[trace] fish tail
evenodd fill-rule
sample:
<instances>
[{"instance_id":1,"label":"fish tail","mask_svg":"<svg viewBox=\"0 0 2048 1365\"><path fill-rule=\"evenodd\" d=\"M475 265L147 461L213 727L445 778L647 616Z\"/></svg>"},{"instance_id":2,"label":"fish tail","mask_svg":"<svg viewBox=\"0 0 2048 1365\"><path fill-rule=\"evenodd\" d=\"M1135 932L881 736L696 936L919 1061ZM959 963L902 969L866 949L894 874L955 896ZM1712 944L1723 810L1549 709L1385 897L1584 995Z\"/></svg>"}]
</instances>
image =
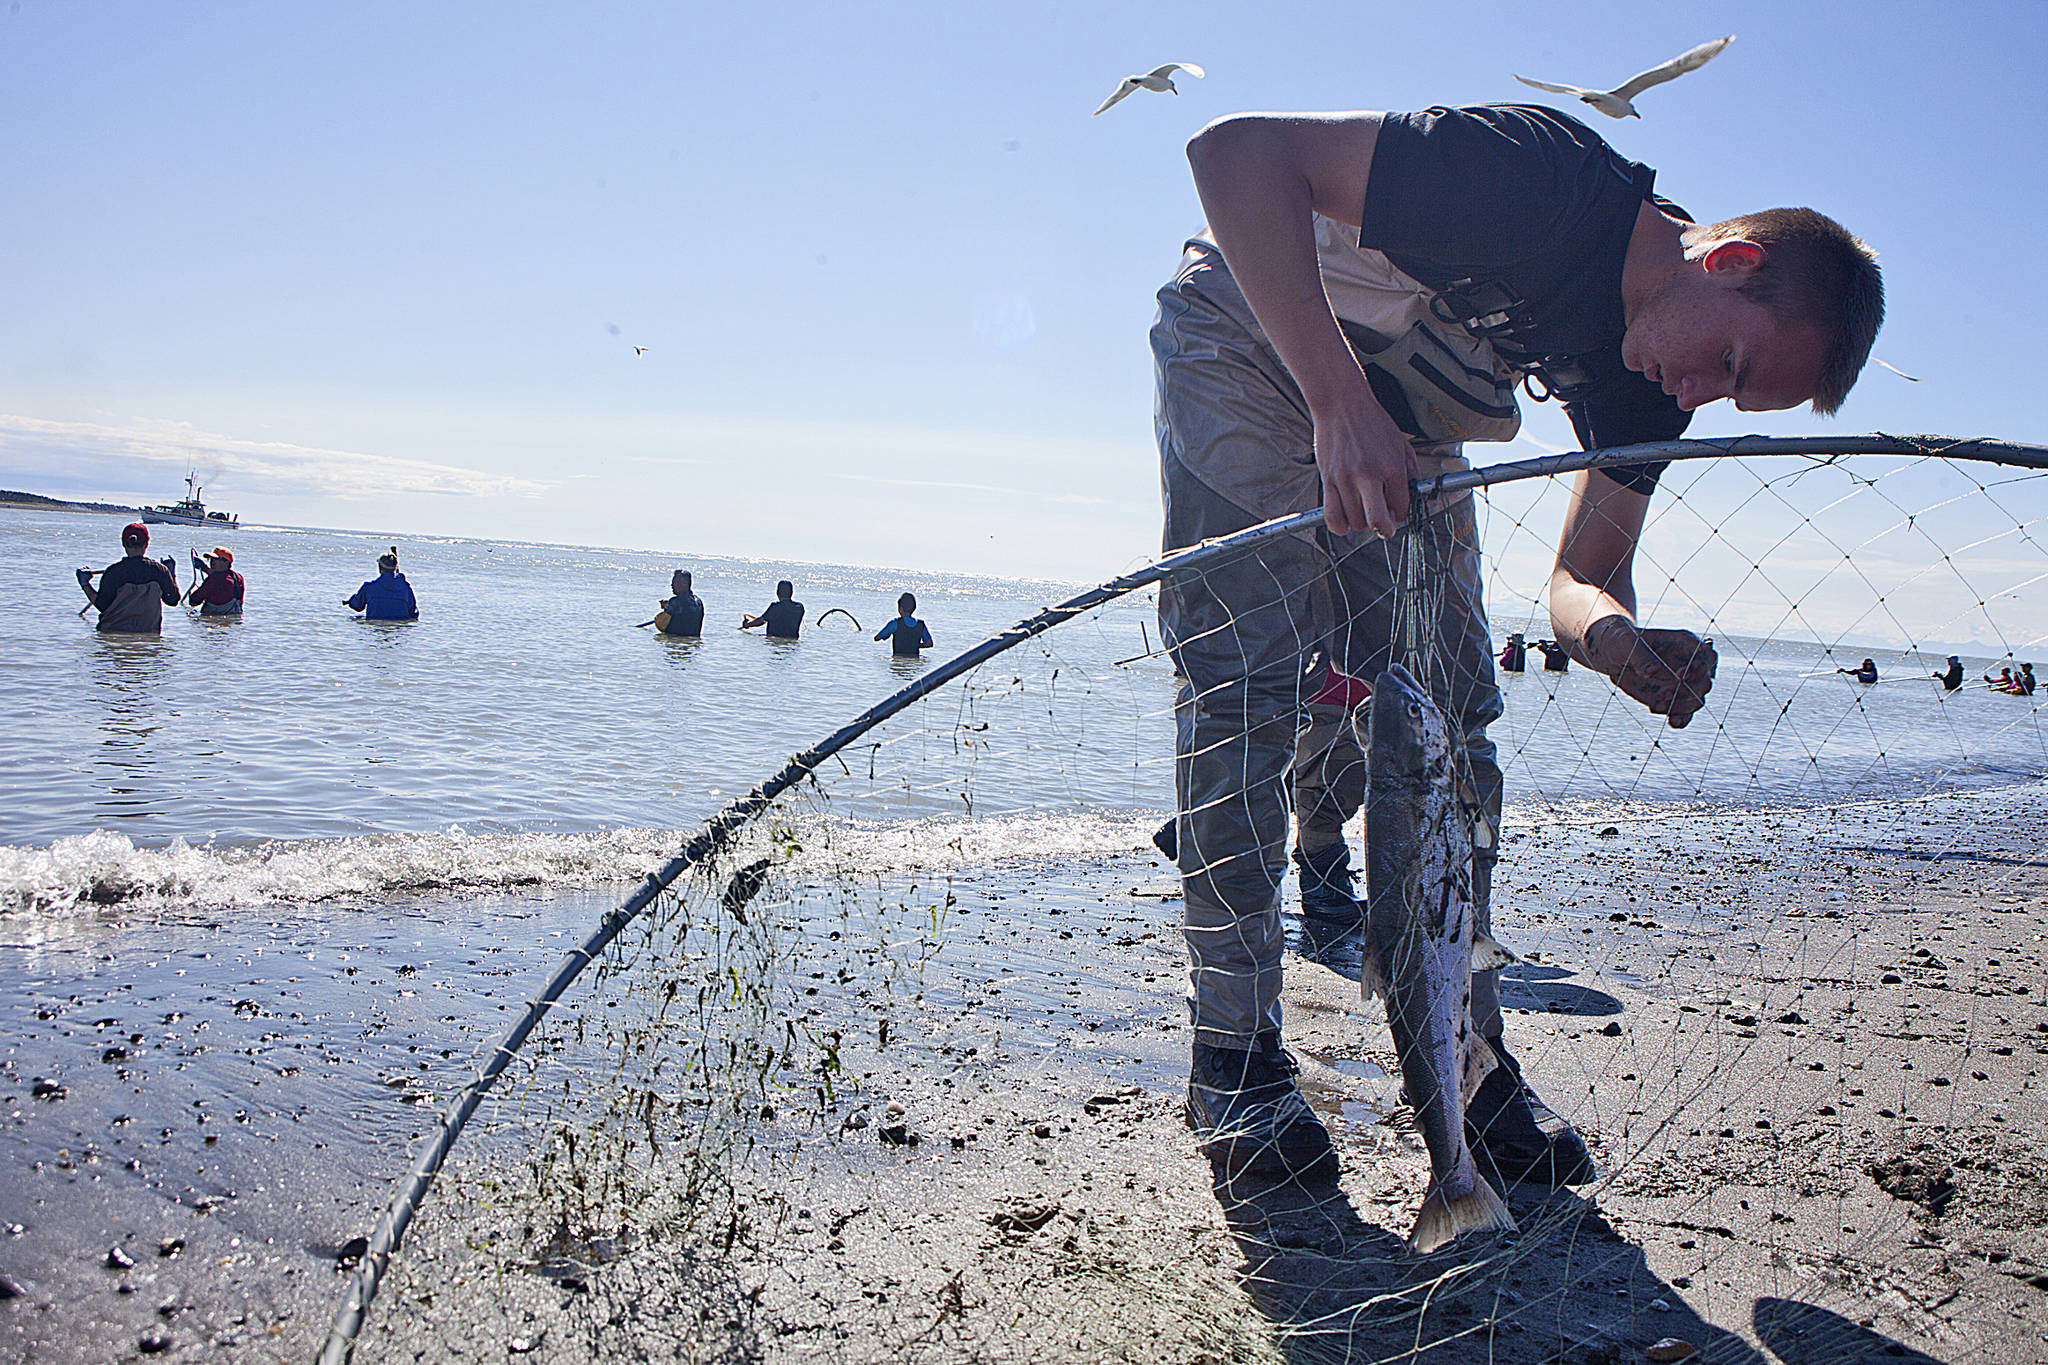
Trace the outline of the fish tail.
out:
<instances>
[{"instance_id":1,"label":"fish tail","mask_svg":"<svg viewBox=\"0 0 2048 1365\"><path fill-rule=\"evenodd\" d=\"M1486 1078L1499 1064L1497 1055L1491 1044L1477 1031L1476 1026L1470 1023L1468 1014L1466 1049L1464 1053L1461 1080L1461 1091L1464 1102L1468 1104Z\"/></svg>"},{"instance_id":2,"label":"fish tail","mask_svg":"<svg viewBox=\"0 0 2048 1365\"><path fill-rule=\"evenodd\" d=\"M1489 1184L1474 1175L1468 1193L1453 1197L1446 1194L1441 1182L1433 1184L1422 1205L1408 1240L1417 1253L1428 1254L1467 1232L1482 1230L1509 1232L1516 1230L1515 1220L1505 1203Z\"/></svg>"},{"instance_id":3,"label":"fish tail","mask_svg":"<svg viewBox=\"0 0 2048 1365\"><path fill-rule=\"evenodd\" d=\"M1515 954L1498 943L1487 934L1475 932L1471 944L1471 958L1470 969L1475 972L1499 969L1519 961Z\"/></svg>"},{"instance_id":4,"label":"fish tail","mask_svg":"<svg viewBox=\"0 0 2048 1365\"><path fill-rule=\"evenodd\" d=\"M1373 944L1368 942L1362 955L1360 979L1362 999L1367 1003L1382 997L1391 998L1387 984L1388 976L1378 958L1378 954Z\"/></svg>"}]
</instances>

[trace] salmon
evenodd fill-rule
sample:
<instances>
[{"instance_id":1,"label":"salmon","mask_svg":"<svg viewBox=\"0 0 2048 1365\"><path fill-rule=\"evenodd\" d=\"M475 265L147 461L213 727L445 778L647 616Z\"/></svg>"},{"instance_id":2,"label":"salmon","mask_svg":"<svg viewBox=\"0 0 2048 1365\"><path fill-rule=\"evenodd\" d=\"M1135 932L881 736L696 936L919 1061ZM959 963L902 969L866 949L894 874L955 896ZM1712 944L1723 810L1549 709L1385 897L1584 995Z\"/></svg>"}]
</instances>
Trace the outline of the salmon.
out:
<instances>
[{"instance_id":1,"label":"salmon","mask_svg":"<svg viewBox=\"0 0 2048 1365\"><path fill-rule=\"evenodd\" d=\"M1367 909L1362 987L1366 1000L1384 997L1405 1091L1431 1159L1432 1179L1408 1242L1425 1254L1472 1230L1512 1231L1516 1225L1503 1200L1480 1175L1466 1140L1464 1114L1469 1097L1496 1063L1493 1051L1474 1029L1469 1014L1471 972L1504 965L1513 959L1486 936L1475 936L1471 898L1472 839L1470 817L1460 804L1447 723L1426 690L1398 663L1378 676L1367 716L1368 789L1365 825Z\"/></svg>"}]
</instances>

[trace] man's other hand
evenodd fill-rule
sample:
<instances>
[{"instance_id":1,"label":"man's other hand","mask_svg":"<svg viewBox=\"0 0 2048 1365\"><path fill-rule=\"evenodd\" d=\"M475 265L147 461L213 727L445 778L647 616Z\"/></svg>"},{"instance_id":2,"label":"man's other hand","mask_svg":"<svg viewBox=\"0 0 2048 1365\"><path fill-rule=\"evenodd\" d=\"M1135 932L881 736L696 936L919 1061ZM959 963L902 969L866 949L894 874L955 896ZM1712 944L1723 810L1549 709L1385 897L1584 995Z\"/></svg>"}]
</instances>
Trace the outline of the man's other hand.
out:
<instances>
[{"instance_id":1,"label":"man's other hand","mask_svg":"<svg viewBox=\"0 0 2048 1365\"><path fill-rule=\"evenodd\" d=\"M1618 617L1611 617L1597 624L1597 642L1588 641L1594 662L1625 693L1646 706L1653 714L1665 716L1672 728L1684 728L1702 706L1714 680L1718 657L1712 643L1689 631L1638 627Z\"/></svg>"},{"instance_id":2,"label":"man's other hand","mask_svg":"<svg viewBox=\"0 0 2048 1365\"><path fill-rule=\"evenodd\" d=\"M1326 528L1335 535L1350 535L1369 530L1383 538L1391 536L1406 522L1409 513L1410 483L1418 471L1410 441L1365 389L1365 401L1342 404L1314 415L1315 458L1321 478Z\"/></svg>"}]
</instances>

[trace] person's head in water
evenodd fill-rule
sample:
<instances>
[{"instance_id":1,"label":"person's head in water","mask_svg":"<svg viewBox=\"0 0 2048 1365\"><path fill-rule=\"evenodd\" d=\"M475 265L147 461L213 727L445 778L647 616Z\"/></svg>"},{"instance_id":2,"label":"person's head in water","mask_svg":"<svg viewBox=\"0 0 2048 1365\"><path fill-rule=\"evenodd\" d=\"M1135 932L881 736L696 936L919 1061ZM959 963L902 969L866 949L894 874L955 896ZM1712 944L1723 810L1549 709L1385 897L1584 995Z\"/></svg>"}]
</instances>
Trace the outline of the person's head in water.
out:
<instances>
[{"instance_id":1,"label":"person's head in water","mask_svg":"<svg viewBox=\"0 0 2048 1365\"><path fill-rule=\"evenodd\" d=\"M673 573L671 582L672 592L678 595L688 595L692 590L693 581L691 572L686 570L678 570Z\"/></svg>"},{"instance_id":2,"label":"person's head in water","mask_svg":"<svg viewBox=\"0 0 2048 1365\"><path fill-rule=\"evenodd\" d=\"M398 556L394 545L391 550L379 556L377 563L380 573L396 573L398 568Z\"/></svg>"},{"instance_id":3,"label":"person's head in water","mask_svg":"<svg viewBox=\"0 0 2048 1365\"><path fill-rule=\"evenodd\" d=\"M779 600L790 600L793 596L793 583L788 580L780 580L776 586L776 595Z\"/></svg>"},{"instance_id":4,"label":"person's head in water","mask_svg":"<svg viewBox=\"0 0 2048 1365\"><path fill-rule=\"evenodd\" d=\"M138 522L129 524L122 530L121 543L127 555L140 557L146 553L150 538L146 524Z\"/></svg>"},{"instance_id":5,"label":"person's head in water","mask_svg":"<svg viewBox=\"0 0 2048 1365\"><path fill-rule=\"evenodd\" d=\"M900 617L909 618L913 616L917 607L917 602L914 594L905 591L899 597L897 604Z\"/></svg>"}]
</instances>

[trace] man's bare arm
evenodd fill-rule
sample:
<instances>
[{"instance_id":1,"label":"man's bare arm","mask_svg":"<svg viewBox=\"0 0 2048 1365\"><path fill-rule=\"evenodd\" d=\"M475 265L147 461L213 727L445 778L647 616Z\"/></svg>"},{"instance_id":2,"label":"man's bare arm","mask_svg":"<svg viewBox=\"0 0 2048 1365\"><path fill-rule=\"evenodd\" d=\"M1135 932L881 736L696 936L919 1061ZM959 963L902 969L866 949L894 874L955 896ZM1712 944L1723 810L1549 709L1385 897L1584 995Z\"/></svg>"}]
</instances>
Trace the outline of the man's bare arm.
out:
<instances>
[{"instance_id":1,"label":"man's bare arm","mask_svg":"<svg viewBox=\"0 0 2048 1365\"><path fill-rule=\"evenodd\" d=\"M1189 143L1188 154L1209 227L1258 321L1305 397L1315 424L1315 460L1322 477L1327 526L1339 535L1366 529L1389 536L1408 516L1408 483L1416 471L1409 441L1382 409L1336 323L1318 270L1312 219L1314 212L1351 225L1359 223L1382 116L1376 112L1338 114L1241 114L1212 123Z\"/></svg>"},{"instance_id":2,"label":"man's bare arm","mask_svg":"<svg viewBox=\"0 0 2048 1365\"><path fill-rule=\"evenodd\" d=\"M1716 663L1713 645L1688 631L1642 627L1637 621L1632 564L1649 505L1649 496L1628 489L1597 471L1579 472L1565 518L1549 592L1552 631L1581 663L1608 675L1622 690L1679 729L1687 725L1711 689Z\"/></svg>"}]
</instances>

